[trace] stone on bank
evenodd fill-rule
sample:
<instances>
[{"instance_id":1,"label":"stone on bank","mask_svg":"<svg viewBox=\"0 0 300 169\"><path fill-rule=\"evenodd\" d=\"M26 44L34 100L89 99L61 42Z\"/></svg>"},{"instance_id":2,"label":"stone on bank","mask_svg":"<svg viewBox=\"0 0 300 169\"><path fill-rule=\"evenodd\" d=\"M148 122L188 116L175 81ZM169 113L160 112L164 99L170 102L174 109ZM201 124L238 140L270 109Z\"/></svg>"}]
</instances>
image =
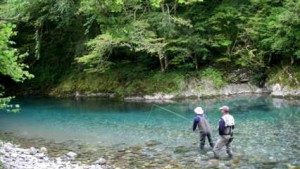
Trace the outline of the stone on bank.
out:
<instances>
[{"instance_id":1,"label":"stone on bank","mask_svg":"<svg viewBox=\"0 0 300 169\"><path fill-rule=\"evenodd\" d=\"M82 164L78 161L73 161L78 155L74 152L69 152L62 157L58 157L54 158L47 155L47 148L43 147L39 149L32 147L28 149L20 148L19 145L15 145L11 143L7 143L0 141L0 161L4 168L25 169L82 169L112 169L115 167L107 166L107 162L104 158L100 158L92 164L88 165L89 164Z\"/></svg>"}]
</instances>

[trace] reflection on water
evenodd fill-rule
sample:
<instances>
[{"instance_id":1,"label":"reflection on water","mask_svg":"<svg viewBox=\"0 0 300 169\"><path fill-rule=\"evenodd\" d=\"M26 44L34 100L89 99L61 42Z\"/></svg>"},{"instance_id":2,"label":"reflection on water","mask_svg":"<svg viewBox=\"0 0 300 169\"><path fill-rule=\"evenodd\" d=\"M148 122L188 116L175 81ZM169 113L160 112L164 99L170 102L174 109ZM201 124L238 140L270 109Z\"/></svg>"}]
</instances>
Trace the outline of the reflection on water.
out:
<instances>
[{"instance_id":1,"label":"reflection on water","mask_svg":"<svg viewBox=\"0 0 300 169\"><path fill-rule=\"evenodd\" d=\"M16 114L0 112L0 129L3 137L13 137L25 145L45 144L52 149L52 154L57 154L71 150L79 152L79 159L90 161L96 156L103 156L116 165L141 168L162 168L166 167L177 168L199 168L199 165L205 168L217 167L222 168L285 168L300 165L300 149L299 144L300 100L285 100L276 98L252 96L236 96L232 98L195 100L185 100L169 103L118 102L114 101L97 99L82 99L78 100L66 99L32 98L20 99L16 101L21 105L22 111ZM198 152L199 137L197 132L192 132L191 128L194 115L193 110L196 106L202 106L209 118L210 123L213 129L213 138L216 142L218 136L217 125L220 115L218 108L224 104L228 105L236 120L235 137L233 143L233 149L236 157L231 161L223 160L218 161L211 159L212 154L208 146L205 152Z\"/></svg>"}]
</instances>

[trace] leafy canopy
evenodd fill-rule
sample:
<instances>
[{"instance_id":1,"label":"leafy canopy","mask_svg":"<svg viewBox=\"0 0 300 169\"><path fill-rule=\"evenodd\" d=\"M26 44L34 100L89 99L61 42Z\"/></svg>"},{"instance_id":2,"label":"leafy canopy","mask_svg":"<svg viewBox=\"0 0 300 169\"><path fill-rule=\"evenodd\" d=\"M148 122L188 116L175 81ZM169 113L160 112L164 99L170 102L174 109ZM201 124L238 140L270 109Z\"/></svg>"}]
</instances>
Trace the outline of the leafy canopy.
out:
<instances>
[{"instance_id":1,"label":"leafy canopy","mask_svg":"<svg viewBox=\"0 0 300 169\"><path fill-rule=\"evenodd\" d=\"M23 82L24 80L29 78L33 78L33 75L31 74L26 70L29 67L25 64L21 62L27 54L19 54L16 49L15 49L10 46L14 45L14 42L10 40L10 37L17 34L12 30L16 27L13 24L0 21L0 74L10 77L12 79L17 82ZM9 108L13 107L12 106L7 104L11 99L11 97L3 98L3 92L4 86L3 87L0 83L0 109Z\"/></svg>"}]
</instances>

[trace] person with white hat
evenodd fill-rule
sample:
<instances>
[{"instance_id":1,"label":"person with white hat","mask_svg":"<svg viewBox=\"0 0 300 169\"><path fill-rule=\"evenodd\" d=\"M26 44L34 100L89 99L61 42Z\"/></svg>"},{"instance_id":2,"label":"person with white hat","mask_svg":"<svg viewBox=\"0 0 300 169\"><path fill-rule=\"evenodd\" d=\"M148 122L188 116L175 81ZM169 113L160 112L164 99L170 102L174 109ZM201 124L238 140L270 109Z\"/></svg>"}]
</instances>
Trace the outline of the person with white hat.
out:
<instances>
[{"instance_id":1,"label":"person with white hat","mask_svg":"<svg viewBox=\"0 0 300 169\"><path fill-rule=\"evenodd\" d=\"M233 131L235 123L233 116L229 114L229 107L227 106L223 106L219 108L221 112L222 116L220 120L219 121L219 133L220 137L217 142L213 149L214 155L214 157L218 159L220 150L225 146L226 146L226 151L230 159L231 157L232 159L231 144L231 143L233 139Z\"/></svg>"},{"instance_id":2,"label":"person with white hat","mask_svg":"<svg viewBox=\"0 0 300 169\"><path fill-rule=\"evenodd\" d=\"M197 116L194 118L193 125L193 131L195 131L197 127L200 131L200 150L203 150L204 148L205 143L205 139L207 136L210 145L213 149L214 145L214 144L211 138L211 131L210 126L207 120L207 116L205 115L203 110L202 107L198 107L194 109L194 113L195 112Z\"/></svg>"}]
</instances>

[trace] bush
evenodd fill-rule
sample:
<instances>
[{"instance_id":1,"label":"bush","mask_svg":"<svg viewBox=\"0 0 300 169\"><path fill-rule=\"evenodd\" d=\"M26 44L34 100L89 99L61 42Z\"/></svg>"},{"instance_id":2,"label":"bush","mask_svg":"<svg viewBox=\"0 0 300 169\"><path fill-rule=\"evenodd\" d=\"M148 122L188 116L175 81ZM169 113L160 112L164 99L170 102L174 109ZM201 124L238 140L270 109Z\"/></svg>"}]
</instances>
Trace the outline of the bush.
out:
<instances>
[{"instance_id":1,"label":"bush","mask_svg":"<svg viewBox=\"0 0 300 169\"><path fill-rule=\"evenodd\" d=\"M203 80L211 80L216 88L219 88L226 84L226 83L223 79L223 77L222 79L223 74L222 72L213 68L209 68L211 67L207 68L203 70L199 73L200 78Z\"/></svg>"},{"instance_id":2,"label":"bush","mask_svg":"<svg viewBox=\"0 0 300 169\"><path fill-rule=\"evenodd\" d=\"M285 67L285 69L284 69L281 67L274 67L274 68L270 70L268 82L268 85L278 83L287 87L292 88L297 88L299 87L300 79L300 70L298 67L294 66L288 66L290 67Z\"/></svg>"}]
</instances>

